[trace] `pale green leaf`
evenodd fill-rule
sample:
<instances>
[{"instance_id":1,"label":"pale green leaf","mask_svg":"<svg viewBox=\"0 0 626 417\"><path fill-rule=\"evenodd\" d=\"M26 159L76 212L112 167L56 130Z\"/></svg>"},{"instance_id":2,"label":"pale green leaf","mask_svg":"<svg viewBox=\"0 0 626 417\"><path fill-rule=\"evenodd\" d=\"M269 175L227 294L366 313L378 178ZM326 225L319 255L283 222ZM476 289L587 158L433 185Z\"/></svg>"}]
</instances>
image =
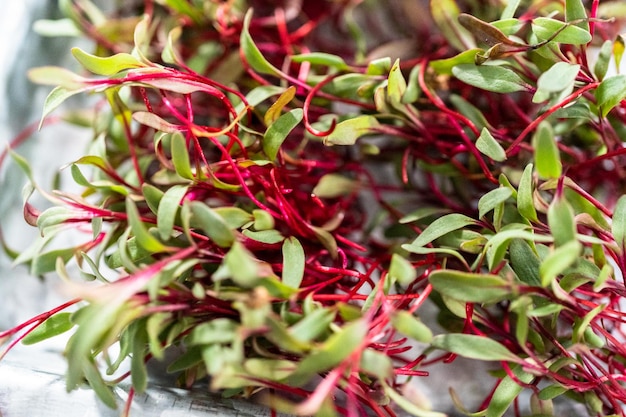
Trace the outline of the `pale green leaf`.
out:
<instances>
[{"instance_id":1,"label":"pale green leaf","mask_svg":"<svg viewBox=\"0 0 626 417\"><path fill-rule=\"evenodd\" d=\"M622 195L618 200L615 206L612 218L611 230L613 235L613 238L615 242L623 252L626 248L626 195Z\"/></svg>"},{"instance_id":2,"label":"pale green leaf","mask_svg":"<svg viewBox=\"0 0 626 417\"><path fill-rule=\"evenodd\" d=\"M552 41L565 44L582 45L589 43L591 40L591 35L589 31L577 26L567 24L561 21L544 17L538 17L532 20L532 31L537 36L538 40L543 41L551 40Z\"/></svg>"},{"instance_id":3,"label":"pale green leaf","mask_svg":"<svg viewBox=\"0 0 626 417\"><path fill-rule=\"evenodd\" d=\"M158 205L157 218L157 227L161 239L165 241L169 239L171 236L176 218L180 207L181 202L187 191L187 186L178 185L174 185L165 192Z\"/></svg>"},{"instance_id":4,"label":"pale green leaf","mask_svg":"<svg viewBox=\"0 0 626 417\"><path fill-rule=\"evenodd\" d=\"M493 394L492 398L488 405L486 417L502 417L511 404L518 396L522 392L523 388L508 375L501 380ZM530 374L522 371L518 367L514 368L514 372L519 380L525 383L530 383L535 378Z\"/></svg>"},{"instance_id":5,"label":"pale green leaf","mask_svg":"<svg viewBox=\"0 0 626 417\"><path fill-rule=\"evenodd\" d=\"M439 218L431 223L409 246L415 246L419 247L424 246L438 238L443 236L448 233L466 227L476 225L477 221L467 216L457 213L451 213Z\"/></svg>"},{"instance_id":6,"label":"pale green leaf","mask_svg":"<svg viewBox=\"0 0 626 417\"><path fill-rule=\"evenodd\" d=\"M220 247L228 247L232 245L235 240L233 233L220 215L213 210L205 203L198 201L193 201L188 204L192 213L191 224L194 227L200 228L204 233Z\"/></svg>"},{"instance_id":7,"label":"pale green leaf","mask_svg":"<svg viewBox=\"0 0 626 417\"><path fill-rule=\"evenodd\" d=\"M322 176L313 190L312 193L318 197L323 198L335 198L351 194L359 189L359 183L356 181L339 174L331 173Z\"/></svg>"},{"instance_id":8,"label":"pale green leaf","mask_svg":"<svg viewBox=\"0 0 626 417\"><path fill-rule=\"evenodd\" d=\"M545 179L556 178L560 177L562 172L562 166L559 151L553 129L549 123L544 121L540 124L532 138L532 143L534 151L534 162L535 168L540 177Z\"/></svg>"},{"instance_id":9,"label":"pale green leaf","mask_svg":"<svg viewBox=\"0 0 626 417\"><path fill-rule=\"evenodd\" d=\"M70 330L74 327L74 323L71 320L71 313L63 312L52 315L28 334L21 342L25 345L31 345L64 333Z\"/></svg>"},{"instance_id":10,"label":"pale green leaf","mask_svg":"<svg viewBox=\"0 0 626 417\"><path fill-rule=\"evenodd\" d=\"M425 343L431 343L433 336L431 329L420 320L408 311L398 310L393 313L391 317L391 324L397 331L411 338L412 340Z\"/></svg>"},{"instance_id":11,"label":"pale green leaf","mask_svg":"<svg viewBox=\"0 0 626 417\"><path fill-rule=\"evenodd\" d=\"M479 214L479 218L483 218L487 213L495 209L499 205L503 203L511 197L513 193L511 189L507 187L499 187L483 195L480 199L478 203Z\"/></svg>"},{"instance_id":12,"label":"pale green leaf","mask_svg":"<svg viewBox=\"0 0 626 417\"><path fill-rule=\"evenodd\" d=\"M332 132L324 138L324 144L329 145L353 145L362 136L375 133L377 128L379 127L379 123L375 117L370 115L362 115L360 116L352 117L337 124Z\"/></svg>"},{"instance_id":13,"label":"pale green leaf","mask_svg":"<svg viewBox=\"0 0 626 417\"><path fill-rule=\"evenodd\" d=\"M304 249L298 239L294 237L288 237L284 242L282 246L283 260L282 282L287 285L293 288L299 288L300 285L304 276L305 266L306 261Z\"/></svg>"},{"instance_id":14,"label":"pale green leaf","mask_svg":"<svg viewBox=\"0 0 626 417\"><path fill-rule=\"evenodd\" d=\"M550 231L554 239L556 246L561 246L576 239L576 235L577 229L573 209L567 200L562 196L556 196L548 208L547 218Z\"/></svg>"},{"instance_id":15,"label":"pale green leaf","mask_svg":"<svg viewBox=\"0 0 626 417\"><path fill-rule=\"evenodd\" d=\"M271 64L265 59L250 35L249 30L250 22L252 18L253 10L249 9L244 18L243 27L240 37L240 44L241 50L245 59L252 69L257 72L262 74L275 75L280 74L280 71Z\"/></svg>"},{"instance_id":16,"label":"pale green leaf","mask_svg":"<svg viewBox=\"0 0 626 417\"><path fill-rule=\"evenodd\" d=\"M507 281L497 275L473 273L443 269L434 271L429 276L429 280L435 290L440 293L460 301L482 303L491 303L500 301L511 296L511 284Z\"/></svg>"},{"instance_id":17,"label":"pale green leaf","mask_svg":"<svg viewBox=\"0 0 626 417\"><path fill-rule=\"evenodd\" d=\"M487 337L477 335L452 333L438 335L434 337L431 343L432 346L458 355L465 358L489 361L505 361L518 362L522 360L519 357L508 350L505 346L498 342Z\"/></svg>"},{"instance_id":18,"label":"pale green leaf","mask_svg":"<svg viewBox=\"0 0 626 417\"><path fill-rule=\"evenodd\" d=\"M144 67L147 66L128 53L121 53L108 57L99 57L88 53L77 47L73 47L71 51L73 56L88 70L93 73L99 75L110 76L126 70Z\"/></svg>"},{"instance_id":19,"label":"pale green leaf","mask_svg":"<svg viewBox=\"0 0 626 417\"><path fill-rule=\"evenodd\" d=\"M394 253L392 256L390 265L388 273L388 277L402 285L410 285L417 277L417 273L415 269L411 263L406 259L400 255Z\"/></svg>"},{"instance_id":20,"label":"pale green leaf","mask_svg":"<svg viewBox=\"0 0 626 417\"><path fill-rule=\"evenodd\" d=\"M498 162L501 162L507 159L505 151L502 147L495 139L491 134L487 128L483 128L479 137L476 142L476 146L479 151L485 155Z\"/></svg>"}]
</instances>

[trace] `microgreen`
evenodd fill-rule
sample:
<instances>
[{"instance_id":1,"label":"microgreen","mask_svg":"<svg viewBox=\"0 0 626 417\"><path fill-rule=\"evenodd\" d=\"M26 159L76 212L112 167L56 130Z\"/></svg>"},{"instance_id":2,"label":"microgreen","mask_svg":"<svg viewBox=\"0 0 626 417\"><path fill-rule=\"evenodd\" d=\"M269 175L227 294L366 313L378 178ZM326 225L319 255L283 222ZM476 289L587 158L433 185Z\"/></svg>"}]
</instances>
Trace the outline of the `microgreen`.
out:
<instances>
[{"instance_id":1,"label":"microgreen","mask_svg":"<svg viewBox=\"0 0 626 417\"><path fill-rule=\"evenodd\" d=\"M623 415L626 402L623 298L626 292L624 157L626 78L608 64L621 59L625 45L617 29L624 19L602 20L597 1L547 1L529 6L515 0L485 8L475 4L431 0L429 8L395 2L302 2L287 11L271 2L145 2L141 17L108 16L86 0L61 2L66 17L59 30L67 31L68 21L97 44L96 55L74 48L71 53L85 71L78 73L50 66L30 71L32 81L55 86L43 105L42 124L72 95L90 93L101 98L94 106L93 142L82 157L66 165L81 195L31 184L25 189L25 218L41 230L41 238L15 259L37 275L58 275L71 282L66 264L74 263L83 277L98 281L98 285L66 284L76 299L0 334L6 353L19 341L29 344L70 331L67 349L69 390L86 380L106 405L115 406L111 387L120 381L106 379L129 358L132 393L145 391L150 381L148 359L171 360L166 366L188 388L200 381L225 394L246 396L262 390L273 409L303 415L396 416L396 406L417 416L442 416L411 395L411 378L437 378L436 362L458 367L455 357L494 362L496 381L478 410L470 414L455 394L452 400L464 414L501 416L509 409L521 416L523 392L527 390L534 415L551 415L555 397L584 403L595 415ZM371 36L382 42L391 32L381 22L359 29L357 16L375 11L399 18L396 41L364 54ZM53 245L69 229L83 233L84 242L64 249ZM438 306L443 330L437 330L419 308L428 301ZM34 189L49 199L52 207L40 212L29 200ZM413 8L431 21L402 19L401 7ZM29 163L12 150L13 160L34 180ZM338 44L334 35L347 29L353 38ZM400 42L406 34L419 34L419 42Z\"/></svg>"}]
</instances>

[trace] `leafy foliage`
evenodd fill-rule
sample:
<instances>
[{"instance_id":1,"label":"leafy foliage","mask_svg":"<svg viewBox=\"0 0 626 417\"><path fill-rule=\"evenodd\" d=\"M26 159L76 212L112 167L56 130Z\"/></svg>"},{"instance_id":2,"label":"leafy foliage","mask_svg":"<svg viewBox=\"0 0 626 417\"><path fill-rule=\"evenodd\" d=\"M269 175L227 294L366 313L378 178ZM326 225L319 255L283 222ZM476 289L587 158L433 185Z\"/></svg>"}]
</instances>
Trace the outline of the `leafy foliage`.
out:
<instances>
[{"instance_id":1,"label":"leafy foliage","mask_svg":"<svg viewBox=\"0 0 626 417\"><path fill-rule=\"evenodd\" d=\"M115 405L110 382L104 379L130 357L132 390L142 393L149 382L146 360L166 360L165 351L177 346L179 354L167 367L187 386L210 376L210 389L244 397L260 391L275 392L271 404L291 413L357 416L364 409L394 417L392 403L417 416L442 416L410 396L408 377L426 377L429 363L451 362L458 356L501 364L493 391L475 415L500 416L529 389L533 414L550 415L554 398L565 396L584 403L597 415L621 414L626 400L623 337L625 178L623 167L626 82L609 68L611 59L620 62L624 47L615 22L603 20L596 2L549 1L524 9L521 1L463 12L455 0L430 1L431 25L402 20L396 34L416 33L430 40L404 48L399 38L368 55L369 36L381 35L383 28L360 28L354 16L366 8L349 2L303 2L294 20L271 2L218 2L146 2L141 17L107 17L88 1L61 3L68 21L98 43L95 55L75 48L72 53L90 75L49 67L30 71L33 81L56 86L44 104L44 119L72 95L91 92L102 96L89 122L95 137L85 156L67 166L83 194L48 193L36 183L26 190L26 220L40 228L42 237L16 259L34 273L67 276L66 264L74 262L85 277L100 281L100 286L71 286L77 299L0 334L10 349L20 339L29 344L73 330L67 349L69 390L87 380L106 405ZM419 311L429 299L439 307L444 333L435 335ZM85 243L70 248L49 248L69 226L85 233ZM32 189L44 194L54 206L40 213L27 201ZM405 16L394 7L422 7L383 1L372 4L391 15ZM337 46L331 30L350 29L352 41ZM26 161L14 154L14 160L33 178ZM587 49L599 47L598 62L592 62ZM110 356L114 344L120 349L117 359ZM77 312L63 311L77 303Z\"/></svg>"}]
</instances>

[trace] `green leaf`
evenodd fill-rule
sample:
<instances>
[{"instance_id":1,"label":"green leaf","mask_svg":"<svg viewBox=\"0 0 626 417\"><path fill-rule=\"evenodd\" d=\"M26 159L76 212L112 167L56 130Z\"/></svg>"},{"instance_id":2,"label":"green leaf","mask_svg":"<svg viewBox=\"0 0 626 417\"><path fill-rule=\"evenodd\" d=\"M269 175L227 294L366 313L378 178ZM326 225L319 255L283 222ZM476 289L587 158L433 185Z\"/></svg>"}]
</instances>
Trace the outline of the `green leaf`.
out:
<instances>
[{"instance_id":1,"label":"green leaf","mask_svg":"<svg viewBox=\"0 0 626 417\"><path fill-rule=\"evenodd\" d=\"M564 22L549 18L539 17L532 20L532 31L540 41L548 41L548 40L564 44L583 45L589 43L592 37L589 31L577 26L572 25L568 25Z\"/></svg>"},{"instance_id":2,"label":"green leaf","mask_svg":"<svg viewBox=\"0 0 626 417\"><path fill-rule=\"evenodd\" d=\"M536 170L540 177L547 179L560 177L562 172L562 165L558 148L553 130L551 125L545 121L540 123L535 133L532 138L532 145L534 149L534 160Z\"/></svg>"},{"instance_id":3,"label":"green leaf","mask_svg":"<svg viewBox=\"0 0 626 417\"><path fill-rule=\"evenodd\" d=\"M528 164L524 170L519 183L517 194L517 207L520 214L529 221L537 222L538 220L537 213L534 204L533 194L534 190L533 177L534 164Z\"/></svg>"},{"instance_id":4,"label":"green leaf","mask_svg":"<svg viewBox=\"0 0 626 417\"><path fill-rule=\"evenodd\" d=\"M275 160L279 150L284 141L292 130L300 123L303 117L303 109L294 109L279 117L275 122L270 125L265 133L262 141L263 151L267 155L269 160Z\"/></svg>"},{"instance_id":5,"label":"green leaf","mask_svg":"<svg viewBox=\"0 0 626 417\"><path fill-rule=\"evenodd\" d=\"M541 286L541 280L539 272L540 261L537 255L526 241L522 239L512 239L509 246L509 254L511 266L518 278L526 284L534 286Z\"/></svg>"},{"instance_id":6,"label":"green leaf","mask_svg":"<svg viewBox=\"0 0 626 417\"><path fill-rule=\"evenodd\" d=\"M273 229L257 231L253 231L249 229L246 229L242 231L243 236L244 235L255 241L270 244L276 244L284 241L285 237L277 230Z\"/></svg>"},{"instance_id":7,"label":"green leaf","mask_svg":"<svg viewBox=\"0 0 626 417\"><path fill-rule=\"evenodd\" d=\"M171 146L172 162L177 174L186 179L194 180L194 175L192 171L190 162L187 142L184 136L180 132L176 132L171 137Z\"/></svg>"},{"instance_id":8,"label":"green leaf","mask_svg":"<svg viewBox=\"0 0 626 417\"><path fill-rule=\"evenodd\" d=\"M170 239L174 225L182 200L187 193L188 187L180 185L174 185L165 192L158 205L157 218L157 227L160 237L164 241Z\"/></svg>"},{"instance_id":9,"label":"green leaf","mask_svg":"<svg viewBox=\"0 0 626 417\"><path fill-rule=\"evenodd\" d=\"M205 203L197 201L191 201L189 204L192 216L191 221L191 226L199 228L212 240L219 246L224 248L232 245L235 240L233 233L220 215L213 210Z\"/></svg>"},{"instance_id":10,"label":"green leaf","mask_svg":"<svg viewBox=\"0 0 626 417\"><path fill-rule=\"evenodd\" d=\"M537 82L537 90L533 98L533 103L539 103L549 99L555 93L561 93L570 94L573 90L575 81L577 76L580 71L580 65L576 65L565 62L560 62L555 64L545 72L541 74Z\"/></svg>"},{"instance_id":11,"label":"green leaf","mask_svg":"<svg viewBox=\"0 0 626 417\"><path fill-rule=\"evenodd\" d=\"M231 206L226 206L222 207L218 207L213 209L213 211L220 215L226 224L230 229L238 229L251 222L254 220L254 217L248 212L240 208Z\"/></svg>"},{"instance_id":12,"label":"green leaf","mask_svg":"<svg viewBox=\"0 0 626 417\"><path fill-rule=\"evenodd\" d=\"M607 74L613 50L613 42L610 40L606 40L602 45L599 52L597 60L594 66L594 74L598 80L602 81Z\"/></svg>"},{"instance_id":13,"label":"green leaf","mask_svg":"<svg viewBox=\"0 0 626 417\"><path fill-rule=\"evenodd\" d=\"M334 320L336 316L336 311L329 308L318 308L305 316L295 324L288 328L288 333L299 342L307 343L313 341L328 331L331 324Z\"/></svg>"},{"instance_id":14,"label":"green leaf","mask_svg":"<svg viewBox=\"0 0 626 417\"><path fill-rule=\"evenodd\" d=\"M433 271L429 276L429 280L435 290L442 294L460 301L482 303L494 303L510 297L512 291L510 283L497 275L472 273L444 269Z\"/></svg>"},{"instance_id":15,"label":"green leaf","mask_svg":"<svg viewBox=\"0 0 626 417\"><path fill-rule=\"evenodd\" d=\"M145 200L151 211L156 215L158 211L158 207L163 196L165 193L158 188L145 182L142 186L142 192L144 196Z\"/></svg>"},{"instance_id":16,"label":"green leaf","mask_svg":"<svg viewBox=\"0 0 626 417\"><path fill-rule=\"evenodd\" d=\"M540 272L542 286L546 287L550 285L554 279L577 261L583 246L578 241L574 240L567 243L557 248L544 259L540 266L539 272Z\"/></svg>"},{"instance_id":17,"label":"green leaf","mask_svg":"<svg viewBox=\"0 0 626 417\"><path fill-rule=\"evenodd\" d=\"M359 182L339 174L332 173L323 175L311 193L321 198L335 198L354 193L360 186Z\"/></svg>"},{"instance_id":18,"label":"green leaf","mask_svg":"<svg viewBox=\"0 0 626 417\"><path fill-rule=\"evenodd\" d=\"M435 70L435 72L441 75L452 75L453 68L459 65L464 64L474 64L476 59L477 54L483 52L483 50L478 48L466 50L453 57L449 58L431 61L428 65Z\"/></svg>"},{"instance_id":19,"label":"green leaf","mask_svg":"<svg viewBox=\"0 0 626 417\"><path fill-rule=\"evenodd\" d=\"M236 333L239 325L234 321L226 318L215 318L209 321L195 325L187 340L191 346L200 345L223 344L227 344L232 342L237 338Z\"/></svg>"},{"instance_id":20,"label":"green leaf","mask_svg":"<svg viewBox=\"0 0 626 417\"><path fill-rule=\"evenodd\" d=\"M254 220L253 226L255 230L260 231L273 229L275 226L275 221L272 215L268 212L264 210L260 209L253 209L252 213Z\"/></svg>"},{"instance_id":21,"label":"green leaf","mask_svg":"<svg viewBox=\"0 0 626 417\"><path fill-rule=\"evenodd\" d=\"M85 360L83 363L83 373L85 378L98 397L104 404L113 409L117 409L117 403L114 395L110 387L104 381L95 363L91 360Z\"/></svg>"},{"instance_id":22,"label":"green leaf","mask_svg":"<svg viewBox=\"0 0 626 417\"><path fill-rule=\"evenodd\" d=\"M598 107L602 109L602 116L604 117L616 106L623 100L626 98L626 75L616 75L604 79L600 84L595 92Z\"/></svg>"},{"instance_id":23,"label":"green leaf","mask_svg":"<svg viewBox=\"0 0 626 417\"><path fill-rule=\"evenodd\" d=\"M505 346L494 340L484 336L465 334L452 333L438 335L434 337L431 343L432 346L458 355L465 358L489 361L501 361L522 362L520 358L508 350Z\"/></svg>"},{"instance_id":24,"label":"green leaf","mask_svg":"<svg viewBox=\"0 0 626 417\"><path fill-rule=\"evenodd\" d=\"M451 213L439 218L431 223L409 246L421 247L448 233L465 227L477 225L477 221L467 216L457 213Z\"/></svg>"},{"instance_id":25,"label":"green leaf","mask_svg":"<svg viewBox=\"0 0 626 417\"><path fill-rule=\"evenodd\" d=\"M180 127L174 124L168 122L154 113L142 111L138 111L134 112L132 116L134 120L141 124L154 128L156 130L167 133L175 133L180 131L182 129Z\"/></svg>"},{"instance_id":26,"label":"green leaf","mask_svg":"<svg viewBox=\"0 0 626 417\"><path fill-rule=\"evenodd\" d=\"M452 68L453 75L460 80L470 85L489 91L501 93L509 93L530 90L528 84L518 75L513 71L502 66L487 65L461 64Z\"/></svg>"},{"instance_id":27,"label":"green leaf","mask_svg":"<svg viewBox=\"0 0 626 417\"><path fill-rule=\"evenodd\" d=\"M416 417L447 417L447 414L433 411L428 409L422 405L412 401L406 396L401 394L385 382L385 380L381 380L384 392L389 398L394 403L405 411Z\"/></svg>"},{"instance_id":28,"label":"green leaf","mask_svg":"<svg viewBox=\"0 0 626 417\"><path fill-rule=\"evenodd\" d=\"M417 277L417 273L415 269L411 263L406 259L400 255L396 254L393 254L391 260L390 266L388 272L388 277L394 281L396 281L402 285L410 285Z\"/></svg>"},{"instance_id":29,"label":"green leaf","mask_svg":"<svg viewBox=\"0 0 626 417\"><path fill-rule=\"evenodd\" d=\"M324 138L324 144L329 146L336 145L353 145L362 136L369 134L376 133L376 130L380 125L376 118L370 115L362 115L360 116L352 117L337 124L332 132Z\"/></svg>"},{"instance_id":30,"label":"green leaf","mask_svg":"<svg viewBox=\"0 0 626 417\"><path fill-rule=\"evenodd\" d=\"M68 90L73 91L78 90L87 86L88 80L62 67L46 66L30 69L27 73L29 80L37 84L46 85L61 86Z\"/></svg>"},{"instance_id":31,"label":"green leaf","mask_svg":"<svg viewBox=\"0 0 626 417\"><path fill-rule=\"evenodd\" d=\"M480 199L478 203L479 214L479 218L483 218L486 214L494 209L499 205L503 203L511 197L513 193L510 188L501 186L483 195Z\"/></svg>"},{"instance_id":32,"label":"green leaf","mask_svg":"<svg viewBox=\"0 0 626 417\"><path fill-rule=\"evenodd\" d=\"M168 249L155 237L147 229L142 220L139 212L132 198L128 197L126 199L126 211L131 230L140 246L152 253L164 252Z\"/></svg>"},{"instance_id":33,"label":"green leaf","mask_svg":"<svg viewBox=\"0 0 626 417\"><path fill-rule=\"evenodd\" d=\"M224 258L224 262L228 269L231 275L231 277L235 283L245 288L249 288L255 285L261 277L260 274L259 264L251 253L246 249L244 245L236 241L235 241L230 249Z\"/></svg>"},{"instance_id":34,"label":"green leaf","mask_svg":"<svg viewBox=\"0 0 626 417\"><path fill-rule=\"evenodd\" d=\"M579 20L583 20L583 21L575 23L575 25L588 32L589 30L589 24L587 19L588 17L582 0L565 0L565 20L568 22Z\"/></svg>"},{"instance_id":35,"label":"green leaf","mask_svg":"<svg viewBox=\"0 0 626 417\"><path fill-rule=\"evenodd\" d=\"M58 107L66 100L70 97L80 93L88 90L88 88L76 89L68 89L62 86L58 86L53 89L48 95L45 100L39 126L40 130L46 117L51 113Z\"/></svg>"},{"instance_id":36,"label":"green leaf","mask_svg":"<svg viewBox=\"0 0 626 417\"><path fill-rule=\"evenodd\" d=\"M489 157L495 161L500 162L504 161L507 159L505 151L502 147L495 139L491 134L487 128L483 128L479 137L476 142L476 146L479 151L485 155Z\"/></svg>"},{"instance_id":37,"label":"green leaf","mask_svg":"<svg viewBox=\"0 0 626 417\"><path fill-rule=\"evenodd\" d=\"M249 32L249 26L253 14L253 10L249 9L244 18L243 26L240 37L240 47L244 57L247 62L253 70L261 74L276 75L281 72L266 60L254 42Z\"/></svg>"},{"instance_id":38,"label":"green leaf","mask_svg":"<svg viewBox=\"0 0 626 417\"><path fill-rule=\"evenodd\" d=\"M569 388L563 386L559 384L550 385L545 387L539 392L538 397L542 400L550 400L555 398L569 391Z\"/></svg>"},{"instance_id":39,"label":"green leaf","mask_svg":"<svg viewBox=\"0 0 626 417\"><path fill-rule=\"evenodd\" d=\"M294 237L288 237L284 242L282 246L283 260L282 282L287 285L293 288L299 288L304 276L305 266L306 261L304 249L298 239Z\"/></svg>"},{"instance_id":40,"label":"green leaf","mask_svg":"<svg viewBox=\"0 0 626 417\"><path fill-rule=\"evenodd\" d=\"M469 49L475 46L470 33L457 21L460 14L460 9L455 0L430 0L430 9L433 20L451 46L460 51Z\"/></svg>"},{"instance_id":41,"label":"green leaf","mask_svg":"<svg viewBox=\"0 0 626 417\"><path fill-rule=\"evenodd\" d=\"M511 404L524 388L514 381L508 374L507 376L502 379L495 390L487 409L486 417L502 417ZM534 377L530 374L522 371L517 367L513 370L518 379L525 383L529 383L533 381Z\"/></svg>"},{"instance_id":42,"label":"green leaf","mask_svg":"<svg viewBox=\"0 0 626 417\"><path fill-rule=\"evenodd\" d=\"M252 358L246 360L243 365L243 368L250 374L259 378L272 380L273 381L280 381L288 377L296 368L296 363L292 361L281 359Z\"/></svg>"},{"instance_id":43,"label":"green leaf","mask_svg":"<svg viewBox=\"0 0 626 417\"><path fill-rule=\"evenodd\" d=\"M618 247L623 251L626 249L626 195L622 195L618 200L615 206L612 218L611 229L612 235L613 233L613 238Z\"/></svg>"},{"instance_id":44,"label":"green leaf","mask_svg":"<svg viewBox=\"0 0 626 417\"><path fill-rule=\"evenodd\" d=\"M348 69L349 67L341 57L332 54L320 52L312 52L310 53L300 54L291 56L291 60L297 63L308 62L315 65L321 65L336 69L342 71Z\"/></svg>"},{"instance_id":45,"label":"green leaf","mask_svg":"<svg viewBox=\"0 0 626 417\"><path fill-rule=\"evenodd\" d=\"M393 374L393 366L390 357L385 353L371 348L367 348L362 352L359 365L360 371L377 378L381 380L391 377Z\"/></svg>"},{"instance_id":46,"label":"green leaf","mask_svg":"<svg viewBox=\"0 0 626 417\"><path fill-rule=\"evenodd\" d=\"M514 17L516 11L521 1L522 0L507 0L505 9L501 12L500 20L510 19Z\"/></svg>"},{"instance_id":47,"label":"green leaf","mask_svg":"<svg viewBox=\"0 0 626 417\"><path fill-rule=\"evenodd\" d=\"M309 382L314 375L324 372L338 365L349 357L362 343L367 334L368 328L367 321L360 319L347 324L336 333L332 334L320 348L312 353L301 361L296 371L289 378L289 383L295 386L300 386Z\"/></svg>"},{"instance_id":48,"label":"green leaf","mask_svg":"<svg viewBox=\"0 0 626 417\"><path fill-rule=\"evenodd\" d=\"M398 58L394 63L389 73L387 87L387 96L390 103L394 106L400 107L402 104L402 98L407 88L407 84L404 78L400 69L400 61Z\"/></svg>"},{"instance_id":49,"label":"green leaf","mask_svg":"<svg viewBox=\"0 0 626 417\"><path fill-rule=\"evenodd\" d=\"M429 343L433 340L433 335L431 329L420 320L408 311L402 310L396 310L391 316L391 324L397 331L409 337L413 340L418 342Z\"/></svg>"},{"instance_id":50,"label":"green leaf","mask_svg":"<svg viewBox=\"0 0 626 417\"><path fill-rule=\"evenodd\" d=\"M573 209L567 200L562 195L554 198L548 209L547 218L551 234L553 235L556 246L561 246L576 239L576 235L577 229Z\"/></svg>"},{"instance_id":51,"label":"green leaf","mask_svg":"<svg viewBox=\"0 0 626 417\"><path fill-rule=\"evenodd\" d=\"M148 337L142 322L134 322L132 327L137 327L140 323L143 325L139 328L136 328L136 332L133 332L132 343L131 370L131 379L133 387L138 394L145 392L148 382L148 377L146 365L146 350L148 341Z\"/></svg>"},{"instance_id":52,"label":"green leaf","mask_svg":"<svg viewBox=\"0 0 626 417\"><path fill-rule=\"evenodd\" d=\"M72 323L71 318L72 313L61 312L53 315L46 320L27 335L21 342L25 345L31 345L64 333L70 330L74 327L74 323Z\"/></svg>"},{"instance_id":53,"label":"green leaf","mask_svg":"<svg viewBox=\"0 0 626 417\"><path fill-rule=\"evenodd\" d=\"M100 57L86 53L78 47L74 47L71 51L73 56L81 63L81 65L91 72L99 75L110 76L126 70L137 68L145 67L146 65L128 53L121 53L108 57Z\"/></svg>"}]
</instances>

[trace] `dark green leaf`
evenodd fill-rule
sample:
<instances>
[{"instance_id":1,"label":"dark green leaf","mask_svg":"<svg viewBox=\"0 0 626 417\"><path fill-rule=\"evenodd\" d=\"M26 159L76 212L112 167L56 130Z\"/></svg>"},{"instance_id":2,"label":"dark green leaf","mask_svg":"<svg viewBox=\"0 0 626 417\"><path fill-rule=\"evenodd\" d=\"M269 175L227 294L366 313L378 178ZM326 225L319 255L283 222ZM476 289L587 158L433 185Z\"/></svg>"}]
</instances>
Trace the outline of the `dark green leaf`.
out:
<instances>
[{"instance_id":1,"label":"dark green leaf","mask_svg":"<svg viewBox=\"0 0 626 417\"><path fill-rule=\"evenodd\" d=\"M598 107L602 109L602 116L606 116L609 112L623 100L626 98L626 75L616 75L604 79L598 87L595 92Z\"/></svg>"},{"instance_id":2,"label":"dark green leaf","mask_svg":"<svg viewBox=\"0 0 626 417\"><path fill-rule=\"evenodd\" d=\"M294 109L279 117L275 122L270 125L265 134L262 141L264 154L265 153L270 161L275 159L282 144L292 130L299 124L303 117L303 113L302 109Z\"/></svg>"},{"instance_id":3,"label":"dark green leaf","mask_svg":"<svg viewBox=\"0 0 626 417\"><path fill-rule=\"evenodd\" d=\"M502 66L487 65L461 64L452 68L453 75L462 81L470 85L489 91L501 93L509 93L528 90L529 86L522 78L513 71Z\"/></svg>"},{"instance_id":4,"label":"dark green leaf","mask_svg":"<svg viewBox=\"0 0 626 417\"><path fill-rule=\"evenodd\" d=\"M284 242L282 246L283 260L282 282L287 285L293 288L299 288L301 282L304 276L306 259L304 249L296 237L288 237Z\"/></svg>"},{"instance_id":5,"label":"dark green leaf","mask_svg":"<svg viewBox=\"0 0 626 417\"><path fill-rule=\"evenodd\" d=\"M61 312L63 313L57 313L46 320L27 335L22 341L23 344L28 345L34 344L61 334L66 332L73 328L74 324L71 320L71 313Z\"/></svg>"},{"instance_id":6,"label":"dark green leaf","mask_svg":"<svg viewBox=\"0 0 626 417\"><path fill-rule=\"evenodd\" d=\"M434 337L431 343L432 346L458 355L465 358L489 361L502 361L521 362L520 358L508 350L505 346L494 340L487 337L469 334L464 334L453 333L438 335Z\"/></svg>"},{"instance_id":7,"label":"dark green leaf","mask_svg":"<svg viewBox=\"0 0 626 417\"><path fill-rule=\"evenodd\" d=\"M240 47L247 62L254 71L263 74L273 75L280 74L280 71L272 65L265 59L253 40L249 32L249 27L253 12L250 8L245 16L243 26L240 37Z\"/></svg>"},{"instance_id":8,"label":"dark green leaf","mask_svg":"<svg viewBox=\"0 0 626 417\"><path fill-rule=\"evenodd\" d=\"M587 14L582 0L565 0L565 21L570 22L581 20L583 21L576 22L575 25L586 31L589 31L589 24L587 18Z\"/></svg>"},{"instance_id":9,"label":"dark green leaf","mask_svg":"<svg viewBox=\"0 0 626 417\"><path fill-rule=\"evenodd\" d=\"M502 278L496 275L463 272L454 270L438 270L433 272L429 276L429 280L435 290L442 294L458 300L466 302L489 303L500 301L511 296L511 284Z\"/></svg>"}]
</instances>

